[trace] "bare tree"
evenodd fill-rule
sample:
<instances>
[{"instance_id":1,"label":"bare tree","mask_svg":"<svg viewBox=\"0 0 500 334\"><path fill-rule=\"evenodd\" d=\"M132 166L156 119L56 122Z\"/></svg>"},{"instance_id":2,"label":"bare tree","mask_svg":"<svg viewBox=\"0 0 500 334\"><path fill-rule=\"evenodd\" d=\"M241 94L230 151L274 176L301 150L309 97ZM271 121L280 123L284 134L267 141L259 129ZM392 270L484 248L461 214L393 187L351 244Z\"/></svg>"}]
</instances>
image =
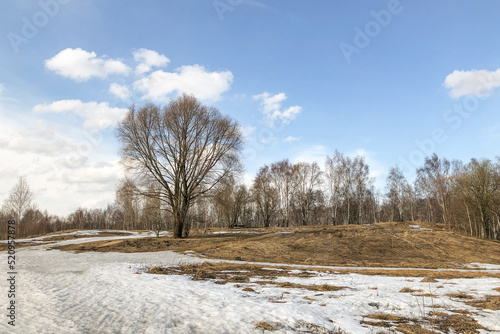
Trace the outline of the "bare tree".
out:
<instances>
[{"instance_id":1,"label":"bare tree","mask_svg":"<svg viewBox=\"0 0 500 334\"><path fill-rule=\"evenodd\" d=\"M417 169L417 183L427 197L430 206L433 200L438 203L442 217L442 221L446 224L448 224L448 214L449 198L451 186L451 175L450 171L451 163L446 159L441 159L435 154L426 158L423 167Z\"/></svg>"},{"instance_id":2,"label":"bare tree","mask_svg":"<svg viewBox=\"0 0 500 334\"><path fill-rule=\"evenodd\" d=\"M500 163L494 163L487 159L481 160L472 159L470 163L462 167L455 177L454 184L454 201L458 202L455 211L461 212L465 206L466 214L459 214L455 220L460 224L467 216L471 234L482 238L499 239L500 225Z\"/></svg>"},{"instance_id":3,"label":"bare tree","mask_svg":"<svg viewBox=\"0 0 500 334\"><path fill-rule=\"evenodd\" d=\"M279 225L284 226L289 226L290 220L291 194L292 196L292 164L288 160L284 160L279 162L271 164L271 173L270 175L272 182L278 193L279 199Z\"/></svg>"},{"instance_id":4,"label":"bare tree","mask_svg":"<svg viewBox=\"0 0 500 334\"><path fill-rule=\"evenodd\" d=\"M390 202L391 208L398 208L398 221L404 221L404 214L405 195L407 191L408 184L403 174L403 173L399 167L394 167L390 169L388 177L386 182L387 194L386 196ZM392 213L391 221L394 220Z\"/></svg>"},{"instance_id":5,"label":"bare tree","mask_svg":"<svg viewBox=\"0 0 500 334\"><path fill-rule=\"evenodd\" d=\"M230 176L221 182L220 183L213 193L212 197L213 203L218 213L219 213L217 219L219 220L223 218L227 227L234 227L240 224L240 219L249 200L248 192L245 185L238 185L234 177Z\"/></svg>"},{"instance_id":6,"label":"bare tree","mask_svg":"<svg viewBox=\"0 0 500 334\"><path fill-rule=\"evenodd\" d=\"M311 223L311 215L312 211L321 197L321 192L320 187L322 184L322 173L317 163L313 162L312 164L300 162L293 165L292 169L293 189L294 197L293 195L294 203L299 211L300 221L301 225L307 225Z\"/></svg>"},{"instance_id":7,"label":"bare tree","mask_svg":"<svg viewBox=\"0 0 500 334\"><path fill-rule=\"evenodd\" d=\"M116 194L116 198L115 200L122 214L120 223L122 229L139 229L139 225L141 206L141 198L138 193L140 193L136 185L132 180L127 179L120 182L117 189Z\"/></svg>"},{"instance_id":8,"label":"bare tree","mask_svg":"<svg viewBox=\"0 0 500 334\"><path fill-rule=\"evenodd\" d=\"M10 191L9 195L4 204L4 207L7 213L11 215L17 222L21 222L24 215L33 205L33 194L30 189L25 177L20 177L18 181L14 187Z\"/></svg>"},{"instance_id":9,"label":"bare tree","mask_svg":"<svg viewBox=\"0 0 500 334\"><path fill-rule=\"evenodd\" d=\"M222 114L215 108L203 106L195 97L184 94L171 102L164 108L149 104L137 110L132 106L125 119L119 124L117 133L122 145L121 153L126 171L149 185L153 180L159 183L159 191L150 192L146 189L141 192L147 196L157 197L166 202L174 220L174 237L180 238L186 236L185 224L189 209L195 199L207 193L230 173L240 168L239 155L242 145L242 136L237 122Z\"/></svg>"},{"instance_id":10,"label":"bare tree","mask_svg":"<svg viewBox=\"0 0 500 334\"><path fill-rule=\"evenodd\" d=\"M279 202L277 189L271 184L271 172L269 166L265 165L259 171L256 177L255 177L252 189L252 195L257 207L258 216L262 220L264 227L269 227L272 221L275 217L278 210Z\"/></svg>"},{"instance_id":11,"label":"bare tree","mask_svg":"<svg viewBox=\"0 0 500 334\"><path fill-rule=\"evenodd\" d=\"M338 211L341 204L340 197L340 191L342 174L341 173L341 166L343 158L341 154L337 150L332 157L327 156L325 166L325 174L327 181L330 200L331 212L331 217L332 225L338 225Z\"/></svg>"}]
</instances>

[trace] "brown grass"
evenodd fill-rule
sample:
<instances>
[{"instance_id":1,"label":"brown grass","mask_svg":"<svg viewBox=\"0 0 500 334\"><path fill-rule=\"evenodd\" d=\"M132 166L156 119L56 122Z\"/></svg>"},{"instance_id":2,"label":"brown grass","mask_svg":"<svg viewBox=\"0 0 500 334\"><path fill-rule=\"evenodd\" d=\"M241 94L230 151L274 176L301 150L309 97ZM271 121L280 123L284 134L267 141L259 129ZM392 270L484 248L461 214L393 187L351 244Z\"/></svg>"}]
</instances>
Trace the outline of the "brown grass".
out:
<instances>
[{"instance_id":1,"label":"brown grass","mask_svg":"<svg viewBox=\"0 0 500 334\"><path fill-rule=\"evenodd\" d=\"M346 288L344 287L334 286L326 284L320 285L306 285L287 282L278 282L272 281L277 277L308 277L312 275L311 273L293 271L288 268L284 268L268 269L262 266L220 263L205 262L201 264L172 267L153 267L147 273L154 274L160 274L189 275L194 280L213 280L220 284L233 283L246 283L250 282L250 278L258 278L262 279L252 283L263 285L271 285L283 288L296 289L306 289L311 291L326 292L337 291ZM252 289L243 291L255 291Z\"/></svg>"},{"instance_id":2,"label":"brown grass","mask_svg":"<svg viewBox=\"0 0 500 334\"><path fill-rule=\"evenodd\" d=\"M404 269L398 270L390 270L378 269L374 270L370 269L364 270L357 270L353 269L351 270L336 270L335 273L344 274L354 273L366 275L373 275L377 276L381 275L393 277L426 277L430 279L449 279L462 278L471 279L483 277L489 277L500 278L500 274L496 273L480 272L449 271L438 271L416 270L408 270Z\"/></svg>"},{"instance_id":3,"label":"brown grass","mask_svg":"<svg viewBox=\"0 0 500 334\"><path fill-rule=\"evenodd\" d=\"M266 322L259 322L256 326L257 329L263 329L269 331L273 331L277 329L273 327L273 326Z\"/></svg>"},{"instance_id":4,"label":"brown grass","mask_svg":"<svg viewBox=\"0 0 500 334\"><path fill-rule=\"evenodd\" d=\"M400 332L410 334L419 334L438 333L437 330L445 333L449 333L452 330L457 333L479 333L478 329L488 330L477 323L477 322L474 318L470 317L468 311L464 311L459 314L450 314L439 312L434 312L428 316L421 318L414 318L404 317L392 314L381 313L371 314L364 317L366 318L380 321L367 321L363 319L362 323L374 326L390 328L393 328Z\"/></svg>"},{"instance_id":5,"label":"brown grass","mask_svg":"<svg viewBox=\"0 0 500 334\"><path fill-rule=\"evenodd\" d=\"M493 296L489 295L479 300L473 300L466 303L470 305L477 308L484 309L496 310L500 310L500 296Z\"/></svg>"},{"instance_id":6,"label":"brown grass","mask_svg":"<svg viewBox=\"0 0 500 334\"><path fill-rule=\"evenodd\" d=\"M405 287L403 288L398 292L403 293L408 293L423 292L423 290L421 289L415 290L408 287Z\"/></svg>"},{"instance_id":7,"label":"brown grass","mask_svg":"<svg viewBox=\"0 0 500 334\"><path fill-rule=\"evenodd\" d=\"M40 243L26 242L16 242L15 245L16 250L18 248L27 247L31 246L40 245ZM8 250L8 244L6 243L1 243L0 246L0 251L3 251Z\"/></svg>"},{"instance_id":8,"label":"brown grass","mask_svg":"<svg viewBox=\"0 0 500 334\"><path fill-rule=\"evenodd\" d=\"M83 231L79 229L70 229L68 230L63 230L50 233L44 234L40 234L30 235L24 238L35 238L43 236L56 235L67 233L69 233L79 231Z\"/></svg>"},{"instance_id":9,"label":"brown grass","mask_svg":"<svg viewBox=\"0 0 500 334\"><path fill-rule=\"evenodd\" d=\"M465 293L461 292L457 293L451 294L447 294L446 296L457 299L472 299L474 298Z\"/></svg>"},{"instance_id":10,"label":"brown grass","mask_svg":"<svg viewBox=\"0 0 500 334\"><path fill-rule=\"evenodd\" d=\"M355 225L343 226L313 226L286 228L276 228L262 231L287 231L293 233L287 234L268 233L264 234L209 234L192 237L186 239L158 238L129 239L110 247L102 246L100 242L63 247L64 250L87 251L103 251L134 252L172 250L180 252L190 250L211 258L296 264L342 266L394 267L407 268L413 267L424 268L459 268L472 262L500 264L500 242L482 240L464 236L431 224L417 223L422 226L434 226L433 231L424 231L410 228L408 223L380 223L368 226Z\"/></svg>"},{"instance_id":11,"label":"brown grass","mask_svg":"<svg viewBox=\"0 0 500 334\"><path fill-rule=\"evenodd\" d=\"M127 236L131 233L119 232L102 231L97 234L93 235L80 235L76 234L64 235L57 235L52 237L48 237L43 239L45 241L59 241L75 239L86 238L98 237L119 236Z\"/></svg>"},{"instance_id":12,"label":"brown grass","mask_svg":"<svg viewBox=\"0 0 500 334\"><path fill-rule=\"evenodd\" d=\"M432 277L424 277L420 282L434 283L438 282L436 278Z\"/></svg>"}]
</instances>

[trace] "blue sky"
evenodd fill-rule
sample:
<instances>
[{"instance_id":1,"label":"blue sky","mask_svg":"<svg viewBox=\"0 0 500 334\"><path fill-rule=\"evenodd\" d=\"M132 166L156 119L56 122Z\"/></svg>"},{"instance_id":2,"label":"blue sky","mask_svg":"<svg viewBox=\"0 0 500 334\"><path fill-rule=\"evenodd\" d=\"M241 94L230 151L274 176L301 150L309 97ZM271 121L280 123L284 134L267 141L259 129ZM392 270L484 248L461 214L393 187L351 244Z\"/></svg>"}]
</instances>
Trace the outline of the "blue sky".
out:
<instances>
[{"instance_id":1,"label":"blue sky","mask_svg":"<svg viewBox=\"0 0 500 334\"><path fill-rule=\"evenodd\" d=\"M113 128L131 104L141 105L148 102L164 104L182 91L193 93L206 104L215 106L240 122L246 137L244 155L247 183L262 165L285 159L323 163L326 156L338 150L344 154L365 156L377 185L382 191L389 168L399 164L410 180L425 156L434 152L449 159L492 158L500 154L500 3L495 1L301 1L193 0L189 1L6 0L0 3L0 134L1 178L0 201L21 175L26 175L40 208L64 215L81 206L102 207L113 200L116 183L122 175L118 162L118 146Z\"/></svg>"}]
</instances>

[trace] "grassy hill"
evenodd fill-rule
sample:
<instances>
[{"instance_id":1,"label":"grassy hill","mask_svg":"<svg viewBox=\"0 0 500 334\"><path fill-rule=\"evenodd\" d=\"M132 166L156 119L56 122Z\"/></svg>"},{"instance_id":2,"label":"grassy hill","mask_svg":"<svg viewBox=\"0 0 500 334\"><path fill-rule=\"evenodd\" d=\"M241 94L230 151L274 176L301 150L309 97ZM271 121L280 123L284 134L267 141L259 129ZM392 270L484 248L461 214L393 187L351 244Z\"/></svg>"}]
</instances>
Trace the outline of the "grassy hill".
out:
<instances>
[{"instance_id":1,"label":"grassy hill","mask_svg":"<svg viewBox=\"0 0 500 334\"><path fill-rule=\"evenodd\" d=\"M144 252L170 250L181 252L193 251L206 257L233 260L295 264L342 266L390 267L409 268L461 268L473 262L496 264L500 265L500 242L478 239L461 235L442 226L426 223L380 223L371 225L327 226L314 226L283 228L240 230L236 233L220 231L216 234L196 231L188 239L175 239L167 237L105 241L66 246L60 249L77 251L124 252Z\"/></svg>"}]
</instances>

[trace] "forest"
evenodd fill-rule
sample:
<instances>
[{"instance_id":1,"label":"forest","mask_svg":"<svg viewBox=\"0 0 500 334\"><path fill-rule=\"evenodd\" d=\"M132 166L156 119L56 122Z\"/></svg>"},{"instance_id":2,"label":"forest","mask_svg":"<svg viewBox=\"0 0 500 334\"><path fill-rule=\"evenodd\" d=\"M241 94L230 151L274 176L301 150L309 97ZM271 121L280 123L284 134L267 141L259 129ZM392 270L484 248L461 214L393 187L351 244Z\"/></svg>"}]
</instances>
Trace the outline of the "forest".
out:
<instances>
[{"instance_id":1,"label":"forest","mask_svg":"<svg viewBox=\"0 0 500 334\"><path fill-rule=\"evenodd\" d=\"M327 157L324 167L314 163L279 161L261 167L250 186L245 185L236 174L229 175L207 194L195 200L188 214L187 227L197 229L247 227L281 227L307 225L332 225L369 224L386 221L426 221L449 226L463 234L480 238L500 240L500 160L474 159L467 163L440 158L435 154L425 159L425 163L416 170L415 182L409 182L398 167L391 168L387 177L385 189L375 189L368 164L362 156L350 156L337 152L332 156ZM2 220L15 219L19 222L17 236L23 237L70 229L173 230L172 215L160 200L140 194L132 180L122 180L117 187L115 201L102 209L79 208L66 217L59 217L37 208L33 195L24 176L10 192L9 197L4 201L1 212ZM6 224L1 224L1 234L4 239Z\"/></svg>"}]
</instances>

